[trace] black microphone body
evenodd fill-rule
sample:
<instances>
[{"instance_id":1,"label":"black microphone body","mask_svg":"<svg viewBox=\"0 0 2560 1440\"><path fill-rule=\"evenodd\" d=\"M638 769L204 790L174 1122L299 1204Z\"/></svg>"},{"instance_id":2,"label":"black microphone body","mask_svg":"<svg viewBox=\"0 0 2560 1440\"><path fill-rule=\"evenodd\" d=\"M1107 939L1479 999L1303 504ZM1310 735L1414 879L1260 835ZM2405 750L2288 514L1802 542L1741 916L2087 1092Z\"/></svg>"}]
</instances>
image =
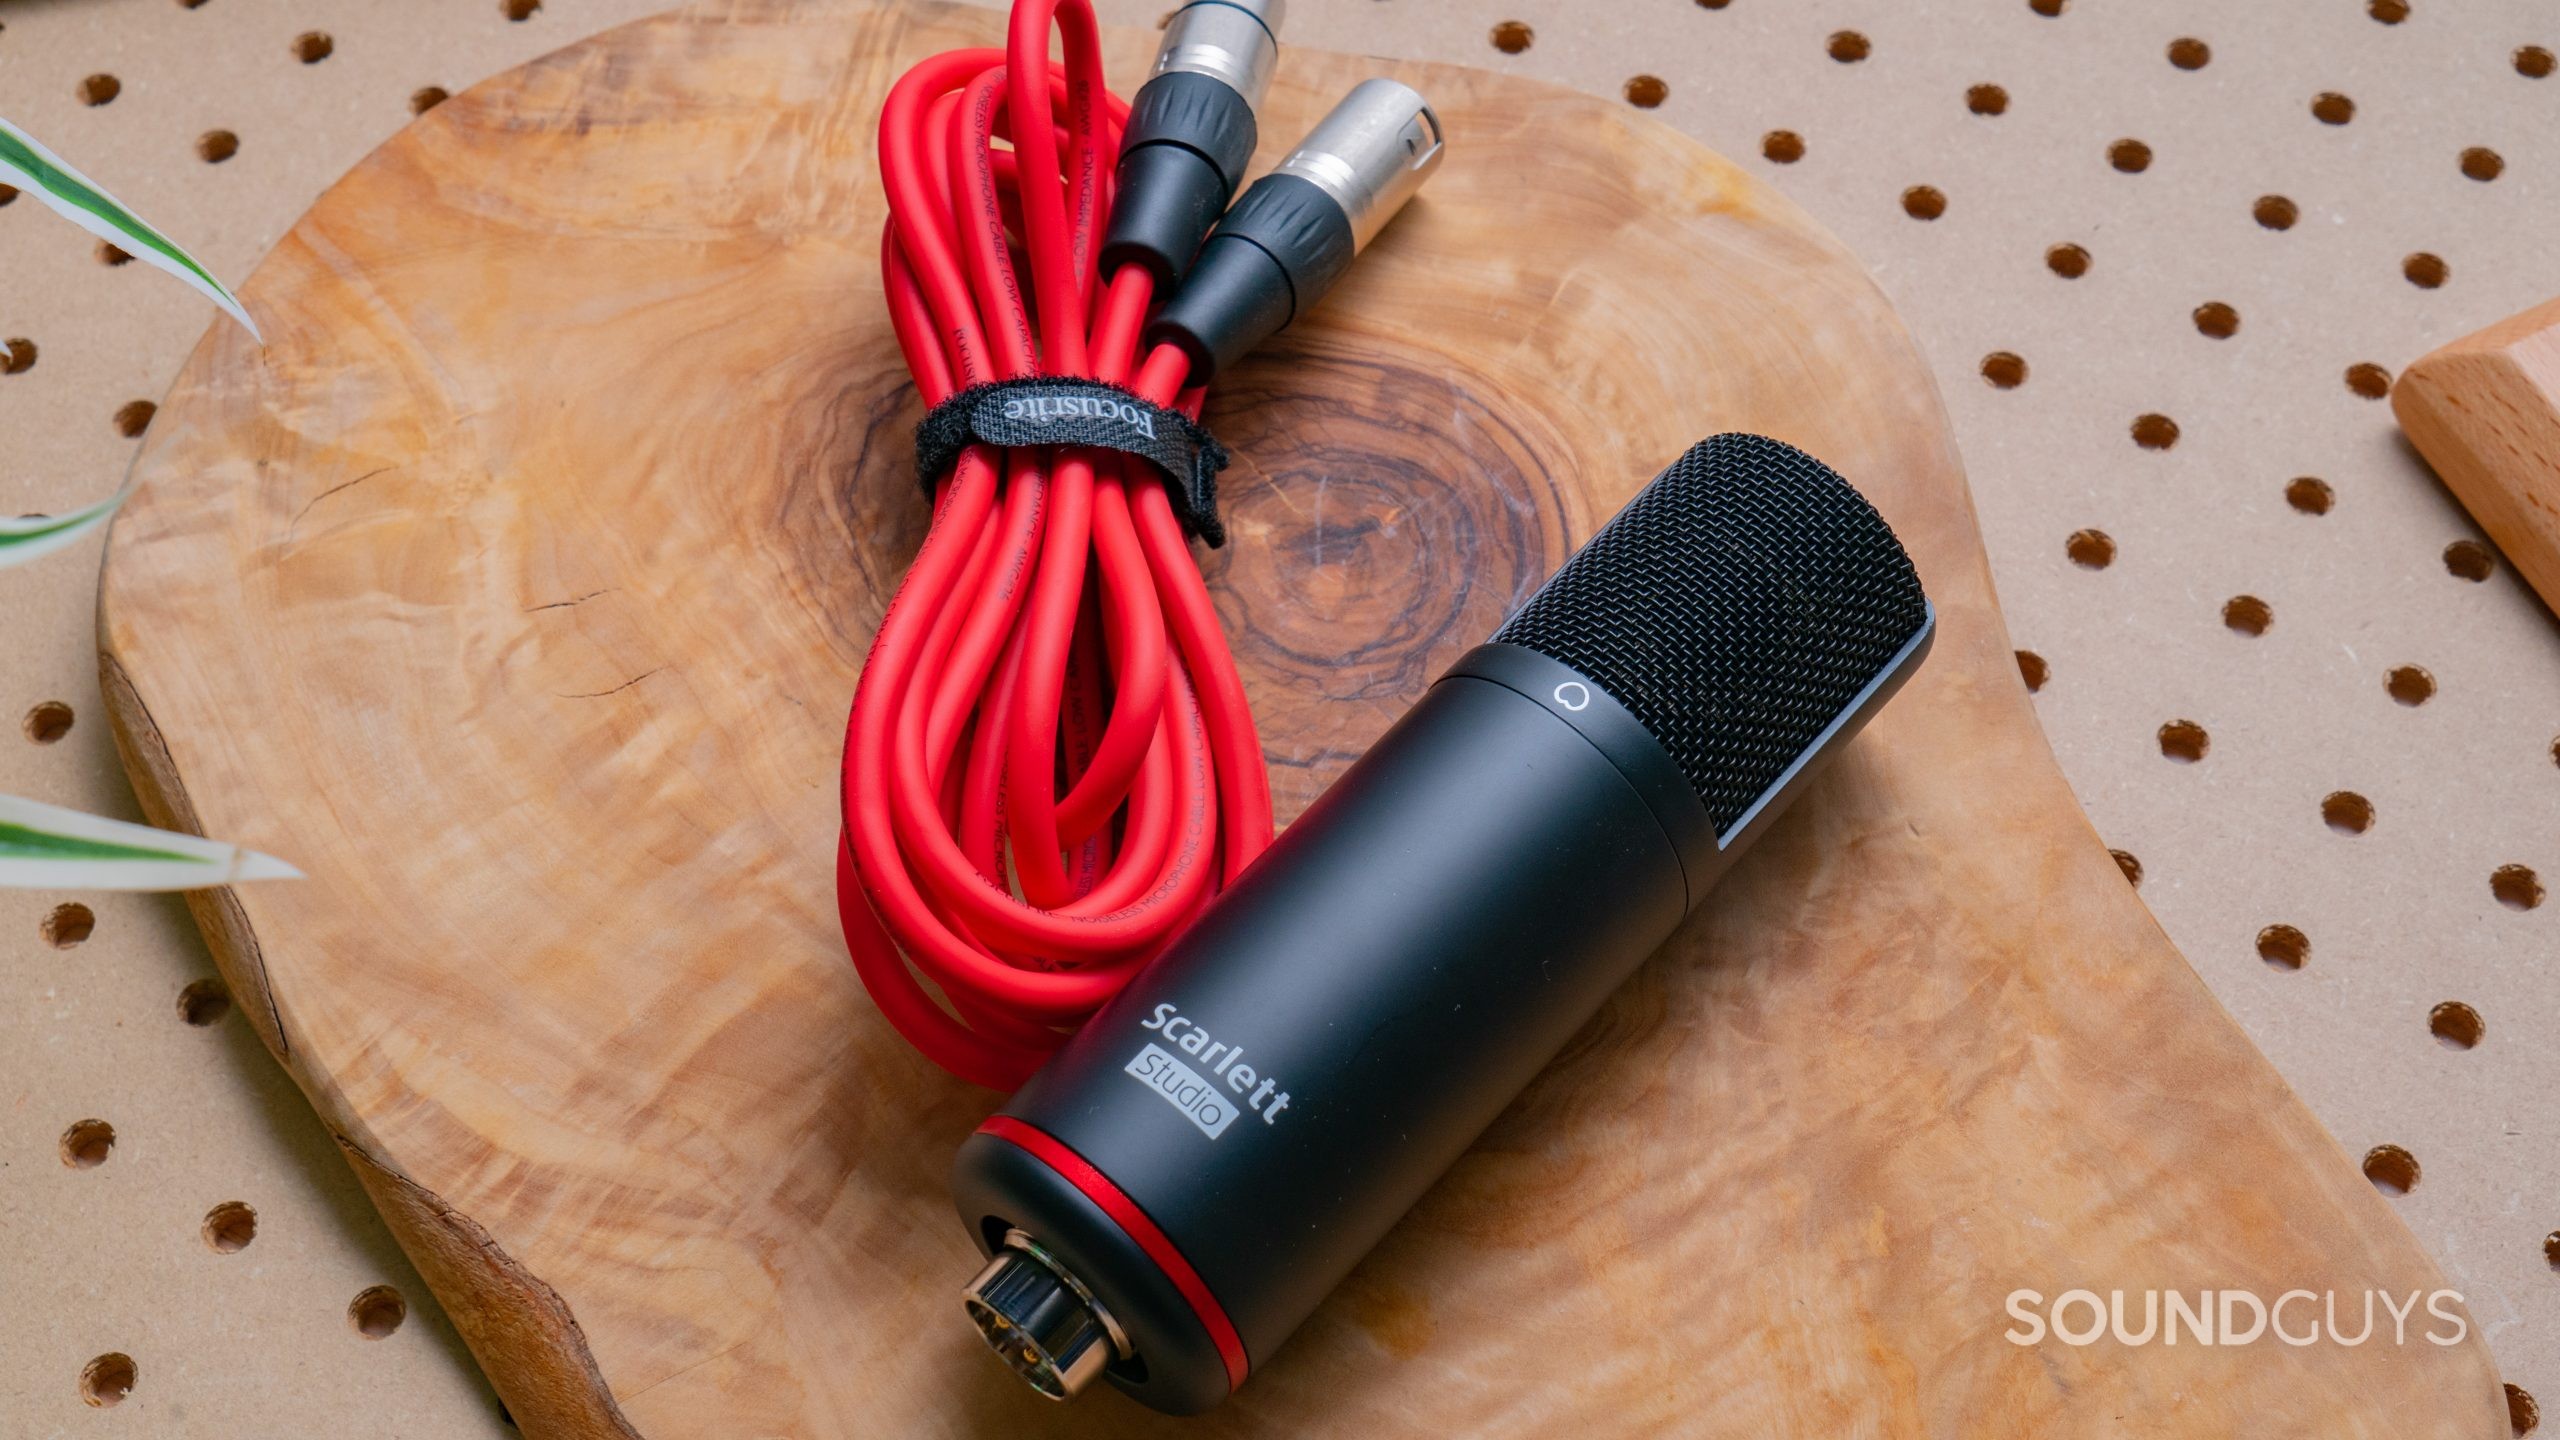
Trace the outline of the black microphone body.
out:
<instances>
[{"instance_id":1,"label":"black microphone body","mask_svg":"<svg viewBox=\"0 0 2560 1440\"><path fill-rule=\"evenodd\" d=\"M1935 627L1907 559L1865 501L1812 459L1769 440L1730 435L1701 444L1638 497L1488 643L1463 657L1211 907L961 1148L954 1177L960 1215L993 1260L969 1298L982 1332L1032 1383L1061 1396L1099 1372L1150 1407L1186 1414L1213 1406L1281 1343L1684 918L1820 760L1860 725L1916 666Z\"/></svg>"}]
</instances>

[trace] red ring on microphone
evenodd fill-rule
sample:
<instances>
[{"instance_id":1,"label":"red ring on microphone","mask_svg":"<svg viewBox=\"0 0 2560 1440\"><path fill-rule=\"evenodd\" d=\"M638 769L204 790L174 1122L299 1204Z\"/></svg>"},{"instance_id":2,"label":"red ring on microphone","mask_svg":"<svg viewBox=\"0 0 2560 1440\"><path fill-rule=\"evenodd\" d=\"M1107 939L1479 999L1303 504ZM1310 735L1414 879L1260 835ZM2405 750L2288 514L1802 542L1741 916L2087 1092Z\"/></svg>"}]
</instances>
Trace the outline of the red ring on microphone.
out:
<instances>
[{"instance_id":1,"label":"red ring on microphone","mask_svg":"<svg viewBox=\"0 0 2560 1440\"><path fill-rule=\"evenodd\" d=\"M1105 1212L1163 1272L1194 1311L1221 1356L1232 1390L1243 1383L1250 1365L1241 1337L1210 1290L1166 1234L1111 1180L1065 1144L1037 1128L1014 1117L998 1114L985 1121L976 1132L1011 1143L1051 1168Z\"/></svg>"}]
</instances>

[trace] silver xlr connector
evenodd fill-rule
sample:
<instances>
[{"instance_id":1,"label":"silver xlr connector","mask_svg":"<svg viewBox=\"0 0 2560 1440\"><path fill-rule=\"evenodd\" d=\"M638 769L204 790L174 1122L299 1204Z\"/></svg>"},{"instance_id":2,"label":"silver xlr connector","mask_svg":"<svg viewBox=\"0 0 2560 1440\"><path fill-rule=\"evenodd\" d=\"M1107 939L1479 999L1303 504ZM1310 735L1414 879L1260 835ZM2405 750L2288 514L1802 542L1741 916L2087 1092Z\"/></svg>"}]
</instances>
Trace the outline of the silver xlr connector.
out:
<instances>
[{"instance_id":1,"label":"silver xlr connector","mask_svg":"<svg viewBox=\"0 0 2560 1440\"><path fill-rule=\"evenodd\" d=\"M1355 86L1272 171L1253 183L1202 243L1196 262L1146 328L1147 345L1175 344L1189 361L1189 383L1202 384L1317 304L1386 225L1413 199L1446 156L1441 120L1417 90L1377 77Z\"/></svg>"},{"instance_id":2,"label":"silver xlr connector","mask_svg":"<svg viewBox=\"0 0 2560 1440\"><path fill-rule=\"evenodd\" d=\"M1001 1247L963 1291L964 1306L985 1342L1024 1382L1049 1399L1064 1401L1086 1389L1116 1359L1132 1354L1127 1336L1086 1286L1022 1230L1009 1230Z\"/></svg>"},{"instance_id":3,"label":"silver xlr connector","mask_svg":"<svg viewBox=\"0 0 2560 1440\"><path fill-rule=\"evenodd\" d=\"M1202 74L1226 83L1258 111L1264 99L1279 55L1276 37L1284 18L1285 0L1194 0L1170 16L1151 76L1175 71Z\"/></svg>"},{"instance_id":4,"label":"silver xlr connector","mask_svg":"<svg viewBox=\"0 0 2560 1440\"><path fill-rule=\"evenodd\" d=\"M1420 189L1439 164L1445 151L1441 122L1422 95L1410 87L1386 78L1372 78L1355 87L1272 172L1299 177L1316 186L1339 205L1350 223L1355 253L1363 248Z\"/></svg>"}]
</instances>

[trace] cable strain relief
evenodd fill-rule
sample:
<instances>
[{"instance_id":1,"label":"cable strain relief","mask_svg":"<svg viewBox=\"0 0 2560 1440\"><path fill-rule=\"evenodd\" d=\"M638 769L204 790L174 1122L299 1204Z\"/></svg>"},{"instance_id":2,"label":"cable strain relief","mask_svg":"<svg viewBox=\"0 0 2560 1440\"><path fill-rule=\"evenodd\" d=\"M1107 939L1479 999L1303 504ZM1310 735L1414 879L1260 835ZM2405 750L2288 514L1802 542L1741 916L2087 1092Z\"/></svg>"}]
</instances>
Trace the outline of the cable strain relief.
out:
<instances>
[{"instance_id":1,"label":"cable strain relief","mask_svg":"<svg viewBox=\"0 0 2560 1440\"><path fill-rule=\"evenodd\" d=\"M1256 182L1210 236L1190 274L1148 327L1147 342L1176 344L1192 362L1190 384L1203 384L1309 309L1343 276L1356 252L1351 226L1341 207L1318 187L1296 176L1270 175Z\"/></svg>"},{"instance_id":2,"label":"cable strain relief","mask_svg":"<svg viewBox=\"0 0 2560 1440\"><path fill-rule=\"evenodd\" d=\"M1146 348L1172 343L1189 360L1188 386L1203 385L1290 322L1296 311L1296 301L1287 270L1267 251L1250 240L1221 233L1210 238L1181 288L1162 306L1146 330Z\"/></svg>"},{"instance_id":3,"label":"cable strain relief","mask_svg":"<svg viewBox=\"0 0 2560 1440\"><path fill-rule=\"evenodd\" d=\"M1225 207L1231 191L1214 166L1198 152L1173 142L1161 142L1123 152L1118 163L1115 201L1101 253L1102 271L1107 275L1127 265L1140 265L1153 277L1157 294L1168 294L1183 281L1201 247L1202 240Z\"/></svg>"}]
</instances>

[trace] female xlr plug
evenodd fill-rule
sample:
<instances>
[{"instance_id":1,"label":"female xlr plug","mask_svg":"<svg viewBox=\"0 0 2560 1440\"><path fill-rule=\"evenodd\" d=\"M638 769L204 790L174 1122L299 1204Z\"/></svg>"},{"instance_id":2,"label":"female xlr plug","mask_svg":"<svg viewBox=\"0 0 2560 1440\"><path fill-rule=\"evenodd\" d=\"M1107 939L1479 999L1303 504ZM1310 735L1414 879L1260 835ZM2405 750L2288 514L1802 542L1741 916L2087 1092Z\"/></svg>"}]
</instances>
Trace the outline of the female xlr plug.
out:
<instances>
[{"instance_id":1,"label":"female xlr plug","mask_svg":"<svg viewBox=\"0 0 2560 1440\"><path fill-rule=\"evenodd\" d=\"M1117 167L1114 205L1101 257L1106 276L1134 263L1145 269L1160 293L1180 282L1209 230L1233 198L1258 142L1256 118L1276 65L1285 0L1192 0L1169 17L1151 77L1133 97Z\"/></svg>"}]
</instances>

